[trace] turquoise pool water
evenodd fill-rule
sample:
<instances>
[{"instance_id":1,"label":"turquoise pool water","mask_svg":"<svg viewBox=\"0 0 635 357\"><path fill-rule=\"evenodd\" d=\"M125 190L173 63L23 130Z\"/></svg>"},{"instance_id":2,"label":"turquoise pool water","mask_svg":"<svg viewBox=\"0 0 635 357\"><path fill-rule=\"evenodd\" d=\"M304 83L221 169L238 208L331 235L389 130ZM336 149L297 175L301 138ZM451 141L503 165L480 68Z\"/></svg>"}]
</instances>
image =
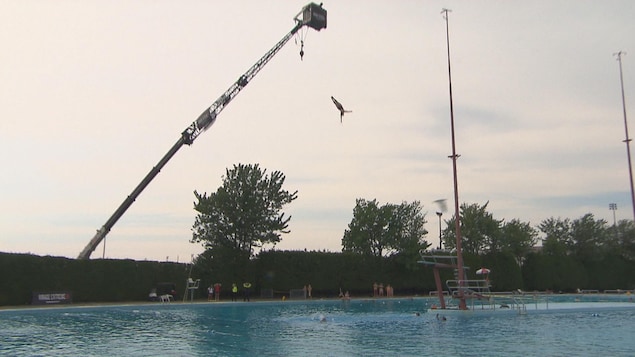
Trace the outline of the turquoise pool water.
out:
<instances>
[{"instance_id":1,"label":"turquoise pool water","mask_svg":"<svg viewBox=\"0 0 635 357\"><path fill-rule=\"evenodd\" d=\"M549 310L533 311L529 305L527 315L508 314L449 314L446 321L437 320L435 314L424 313L435 300L429 298L338 301L334 300L234 303L179 303L148 305L138 305L0 310L0 355L17 356L305 356L429 356L595 356L599 355L632 356L635 352L635 305L624 296L584 298L577 302L572 298L555 297L550 300Z\"/></svg>"}]
</instances>

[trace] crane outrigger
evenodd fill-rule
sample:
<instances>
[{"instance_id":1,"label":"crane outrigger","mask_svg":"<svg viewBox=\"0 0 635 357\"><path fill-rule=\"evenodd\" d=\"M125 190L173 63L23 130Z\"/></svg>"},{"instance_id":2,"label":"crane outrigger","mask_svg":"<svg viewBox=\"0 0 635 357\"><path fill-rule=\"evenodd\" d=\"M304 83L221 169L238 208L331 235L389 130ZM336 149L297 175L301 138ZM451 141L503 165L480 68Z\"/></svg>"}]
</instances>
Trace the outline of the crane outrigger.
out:
<instances>
[{"instance_id":1,"label":"crane outrigger","mask_svg":"<svg viewBox=\"0 0 635 357\"><path fill-rule=\"evenodd\" d=\"M88 259L97 246L106 236L115 224L154 178L183 145L191 145L198 136L214 124L218 115L256 75L300 29L306 26L319 31L327 27L327 12L321 4L309 3L294 18L295 24L291 31L286 34L282 39L241 76L206 110L182 132L178 140L141 181L132 192L121 204L80 253L77 259ZM301 57L305 53L302 48Z\"/></svg>"}]
</instances>

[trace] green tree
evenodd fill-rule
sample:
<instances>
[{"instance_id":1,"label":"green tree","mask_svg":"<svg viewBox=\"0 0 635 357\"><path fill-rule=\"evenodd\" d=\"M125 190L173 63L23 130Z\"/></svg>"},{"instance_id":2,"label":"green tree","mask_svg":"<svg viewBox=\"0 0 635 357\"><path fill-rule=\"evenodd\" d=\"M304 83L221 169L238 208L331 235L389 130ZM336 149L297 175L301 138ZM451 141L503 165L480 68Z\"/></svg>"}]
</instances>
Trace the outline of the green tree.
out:
<instances>
[{"instance_id":1,"label":"green tree","mask_svg":"<svg viewBox=\"0 0 635 357\"><path fill-rule=\"evenodd\" d=\"M513 219L510 221L503 224L501 238L501 252L509 252L514 256L518 265L522 265L525 256L532 251L532 248L536 245L538 233L529 223L523 222L517 219Z\"/></svg>"},{"instance_id":2,"label":"green tree","mask_svg":"<svg viewBox=\"0 0 635 357\"><path fill-rule=\"evenodd\" d=\"M403 202L399 205L394 207L394 212L393 217L395 229L394 235L395 239L393 243L394 255L396 255L397 260L401 262L409 268L414 269L418 264L416 263L420 256L420 252L425 251L431 244L424 239L428 232L424 227L427 222L419 201L410 202Z\"/></svg>"},{"instance_id":3,"label":"green tree","mask_svg":"<svg viewBox=\"0 0 635 357\"><path fill-rule=\"evenodd\" d=\"M268 176L266 170L261 170L258 164L252 165L240 164L226 170L222 186L215 192L211 194L194 192L196 200L194 207L198 214L192 229L193 233L192 243L202 243L205 248L223 254L237 255L247 259L253 256L255 248L259 248L266 244L277 244L281 239L281 233L289 233L288 226L291 217L286 217L281 211L284 205L290 203L297 198L297 191L291 193L282 188L286 177L281 171L274 171Z\"/></svg>"},{"instance_id":4,"label":"green tree","mask_svg":"<svg viewBox=\"0 0 635 357\"><path fill-rule=\"evenodd\" d=\"M572 243L573 254L583 261L588 260L600 260L606 251L606 239L608 231L606 221L602 219L596 220L590 212L580 218L573 221L571 226L573 245Z\"/></svg>"},{"instance_id":5,"label":"green tree","mask_svg":"<svg viewBox=\"0 0 635 357\"><path fill-rule=\"evenodd\" d=\"M501 226L502 220L496 220L491 213L487 212L488 201L484 205L472 204L470 205L463 203L460 208L460 226L462 238L462 248L463 252L477 255L483 253L500 251L500 246ZM443 235L444 245L447 249L456 249L455 216L445 221L447 225Z\"/></svg>"},{"instance_id":6,"label":"green tree","mask_svg":"<svg viewBox=\"0 0 635 357\"><path fill-rule=\"evenodd\" d=\"M614 229L611 230L612 234L609 234L606 238L609 246L609 250L613 252L613 254L621 256L628 260L635 261L635 223L631 220L620 220L617 224Z\"/></svg>"},{"instance_id":7,"label":"green tree","mask_svg":"<svg viewBox=\"0 0 635 357\"><path fill-rule=\"evenodd\" d=\"M342 240L343 252L356 253L369 256L380 257L398 254L418 256L419 251L430 246L424 239L427 232L424 227L425 223L425 216L418 201L410 203L404 202L399 205L387 204L380 206L376 200L368 201L364 199L357 199L352 219L344 233Z\"/></svg>"},{"instance_id":8,"label":"green tree","mask_svg":"<svg viewBox=\"0 0 635 357\"><path fill-rule=\"evenodd\" d=\"M391 237L389 233L389 226L391 222L393 207L390 205L379 206L377 200L368 201L364 199L357 199L355 207L353 211L353 217L346 230L342 239L343 252L348 252L377 257L383 256L385 250L391 246Z\"/></svg>"},{"instance_id":9,"label":"green tree","mask_svg":"<svg viewBox=\"0 0 635 357\"><path fill-rule=\"evenodd\" d=\"M545 236L542 243L543 248L542 253L553 256L563 256L570 253L573 244L571 222L567 217L567 219L555 218L551 217L541 222L538 226L538 228Z\"/></svg>"}]
</instances>

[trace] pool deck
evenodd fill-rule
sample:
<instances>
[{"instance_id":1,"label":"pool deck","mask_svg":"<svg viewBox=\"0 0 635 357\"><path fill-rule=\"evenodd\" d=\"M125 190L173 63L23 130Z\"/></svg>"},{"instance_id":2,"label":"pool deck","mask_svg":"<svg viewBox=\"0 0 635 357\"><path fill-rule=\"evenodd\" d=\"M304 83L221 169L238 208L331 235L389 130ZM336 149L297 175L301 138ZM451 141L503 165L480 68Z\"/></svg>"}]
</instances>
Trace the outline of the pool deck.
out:
<instances>
[{"instance_id":1,"label":"pool deck","mask_svg":"<svg viewBox=\"0 0 635 357\"><path fill-rule=\"evenodd\" d=\"M223 299L219 301L208 301L204 298L188 301L177 300L169 302L147 301L103 302L86 302L66 304L36 305L14 305L0 306L0 311L7 310L67 308L82 308L112 306L146 306L208 304L247 304L281 302L296 303L316 301L382 301L411 299L419 299L432 302L436 300L436 296L407 295L389 297L374 297L370 296L356 297L351 297L347 300L336 297L318 297L310 299L275 299L253 298L246 302L241 300L235 301L228 299ZM593 304L597 307L599 303L624 305L631 302L635 307L635 293L630 290L619 290L605 290L605 292L598 292L598 290L584 290L579 293L526 292L524 296L528 298L525 302L528 311L555 309L553 305L550 309L549 305L558 304L559 308L573 309L578 308L583 308L583 304ZM515 312L514 309L488 309L481 306L476 306L469 311L494 310L501 312ZM563 302L549 302L556 298L573 298L575 301L566 304L571 306L565 306ZM438 311L451 312L457 309L450 308L444 309L429 309L430 314ZM588 298L595 297L599 301L589 302L577 301L583 298ZM625 299L619 302L614 299L622 295ZM498 296L505 293L493 293L493 295ZM608 300L602 301L605 296Z\"/></svg>"}]
</instances>

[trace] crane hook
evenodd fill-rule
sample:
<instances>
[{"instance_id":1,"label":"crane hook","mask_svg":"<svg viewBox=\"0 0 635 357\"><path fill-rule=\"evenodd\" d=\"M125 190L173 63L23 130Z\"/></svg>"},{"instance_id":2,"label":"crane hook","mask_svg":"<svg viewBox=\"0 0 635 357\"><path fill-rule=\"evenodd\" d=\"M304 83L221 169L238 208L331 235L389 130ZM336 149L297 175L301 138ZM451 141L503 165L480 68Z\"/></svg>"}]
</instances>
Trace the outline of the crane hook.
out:
<instances>
[{"instance_id":1,"label":"crane hook","mask_svg":"<svg viewBox=\"0 0 635 357\"><path fill-rule=\"evenodd\" d=\"M305 41L301 40L301 49L299 55L300 53L301 60L303 60L304 53L303 49L304 45L304 42Z\"/></svg>"}]
</instances>

